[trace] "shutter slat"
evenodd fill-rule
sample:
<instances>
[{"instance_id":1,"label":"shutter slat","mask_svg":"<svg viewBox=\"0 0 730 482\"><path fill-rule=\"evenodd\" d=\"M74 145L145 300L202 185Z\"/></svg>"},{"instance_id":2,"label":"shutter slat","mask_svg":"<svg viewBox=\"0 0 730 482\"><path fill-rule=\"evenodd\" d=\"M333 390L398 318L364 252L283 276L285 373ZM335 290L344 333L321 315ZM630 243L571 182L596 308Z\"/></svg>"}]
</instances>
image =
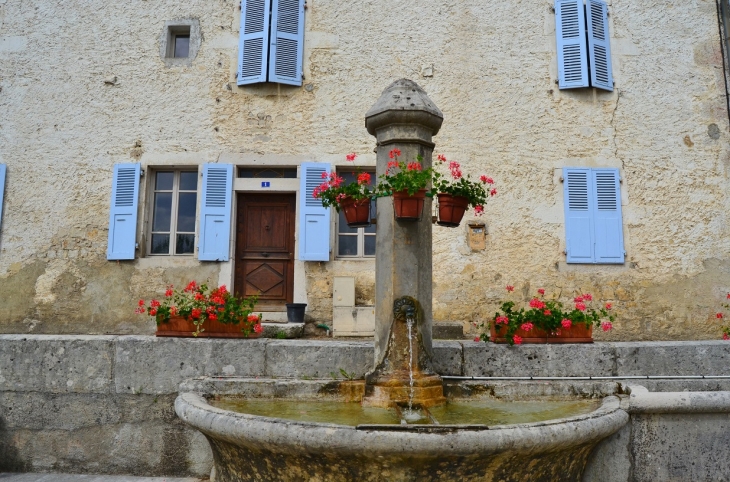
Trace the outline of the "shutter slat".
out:
<instances>
[{"instance_id":1,"label":"shutter slat","mask_svg":"<svg viewBox=\"0 0 730 482\"><path fill-rule=\"evenodd\" d=\"M198 254L198 259L202 261L229 261L232 198L233 190L233 164L204 164L203 169L203 184L201 202Z\"/></svg>"},{"instance_id":2,"label":"shutter slat","mask_svg":"<svg viewBox=\"0 0 730 482\"><path fill-rule=\"evenodd\" d=\"M307 261L330 261L330 208L323 207L321 200L314 198L312 194L315 187L323 183L322 173L330 173L330 165L319 163L302 163L300 170L299 214L299 259Z\"/></svg>"},{"instance_id":3,"label":"shutter slat","mask_svg":"<svg viewBox=\"0 0 730 482\"><path fill-rule=\"evenodd\" d=\"M615 169L592 169L592 175L595 186L595 201L593 207L593 213L595 229L595 263L623 263L625 258L624 251L620 194L619 171Z\"/></svg>"},{"instance_id":4,"label":"shutter slat","mask_svg":"<svg viewBox=\"0 0 730 482\"><path fill-rule=\"evenodd\" d=\"M304 0L272 0L271 42L270 47L269 81L298 86L302 85L302 67L304 20Z\"/></svg>"},{"instance_id":5,"label":"shutter slat","mask_svg":"<svg viewBox=\"0 0 730 482\"><path fill-rule=\"evenodd\" d=\"M135 258L140 171L140 164L128 163L114 165L114 170L112 184L107 256L107 260L126 260Z\"/></svg>"},{"instance_id":6,"label":"shutter slat","mask_svg":"<svg viewBox=\"0 0 730 482\"><path fill-rule=\"evenodd\" d=\"M266 82L267 78L266 74L269 49L269 23L271 0L241 0L241 20L239 36L239 60L237 85L243 85L261 82Z\"/></svg>"},{"instance_id":7,"label":"shutter slat","mask_svg":"<svg viewBox=\"0 0 730 482\"><path fill-rule=\"evenodd\" d=\"M2 226L3 204L6 173L6 164L0 164L0 229Z\"/></svg>"},{"instance_id":8,"label":"shutter slat","mask_svg":"<svg viewBox=\"0 0 730 482\"><path fill-rule=\"evenodd\" d=\"M587 0L586 9L588 32L588 50L590 66L590 82L591 86L609 91L613 91L613 85L612 70L610 48L610 40L608 26L608 13L607 4L602 0Z\"/></svg>"},{"instance_id":9,"label":"shutter slat","mask_svg":"<svg viewBox=\"0 0 730 482\"><path fill-rule=\"evenodd\" d=\"M564 168L565 223L566 231L567 263L593 263L593 230L590 199L591 183L590 170L578 168Z\"/></svg>"},{"instance_id":10,"label":"shutter slat","mask_svg":"<svg viewBox=\"0 0 730 482\"><path fill-rule=\"evenodd\" d=\"M585 15L582 0L555 0L556 40L557 44L559 89L586 87L589 85L586 41L585 32Z\"/></svg>"}]
</instances>

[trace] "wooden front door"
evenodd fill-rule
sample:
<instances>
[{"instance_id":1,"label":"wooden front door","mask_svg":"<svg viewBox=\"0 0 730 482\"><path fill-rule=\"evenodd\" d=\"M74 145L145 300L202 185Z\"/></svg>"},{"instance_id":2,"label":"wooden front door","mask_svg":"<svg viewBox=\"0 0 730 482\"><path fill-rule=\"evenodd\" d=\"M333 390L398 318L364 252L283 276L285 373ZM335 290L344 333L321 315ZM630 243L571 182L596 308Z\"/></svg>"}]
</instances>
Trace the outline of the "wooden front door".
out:
<instances>
[{"instance_id":1,"label":"wooden front door","mask_svg":"<svg viewBox=\"0 0 730 482\"><path fill-rule=\"evenodd\" d=\"M237 215L236 256L234 290L236 294L245 296L258 295L258 309L282 308L284 304L293 302L294 227L296 203L295 194L251 194L247 193L237 195L238 211Z\"/></svg>"}]
</instances>

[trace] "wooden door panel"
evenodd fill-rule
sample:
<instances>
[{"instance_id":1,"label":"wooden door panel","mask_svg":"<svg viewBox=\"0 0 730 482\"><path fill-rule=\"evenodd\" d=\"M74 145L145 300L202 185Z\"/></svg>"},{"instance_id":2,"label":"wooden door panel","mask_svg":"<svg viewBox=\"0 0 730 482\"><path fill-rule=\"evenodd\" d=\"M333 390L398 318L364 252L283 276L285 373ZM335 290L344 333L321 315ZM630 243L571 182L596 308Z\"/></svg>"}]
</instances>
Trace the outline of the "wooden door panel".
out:
<instances>
[{"instance_id":1,"label":"wooden door panel","mask_svg":"<svg viewBox=\"0 0 730 482\"><path fill-rule=\"evenodd\" d=\"M265 262L249 261L243 260L244 265L245 293L246 296L257 294L259 298L260 302L285 298L287 294L286 289L286 280L287 262Z\"/></svg>"},{"instance_id":2,"label":"wooden door panel","mask_svg":"<svg viewBox=\"0 0 730 482\"><path fill-rule=\"evenodd\" d=\"M288 253L287 225L280 221L288 218L288 214L289 207L288 203L283 205L274 206L262 204L253 204L249 203L247 206L247 214L244 218L244 229L247 233L243 250L247 252L251 251L284 252Z\"/></svg>"},{"instance_id":3,"label":"wooden door panel","mask_svg":"<svg viewBox=\"0 0 730 482\"><path fill-rule=\"evenodd\" d=\"M295 218L295 195L287 193L281 194L244 194L237 195L238 203L236 245L236 258L234 288L235 294L247 296L258 295L260 308L277 308L293 301L294 226Z\"/></svg>"}]
</instances>

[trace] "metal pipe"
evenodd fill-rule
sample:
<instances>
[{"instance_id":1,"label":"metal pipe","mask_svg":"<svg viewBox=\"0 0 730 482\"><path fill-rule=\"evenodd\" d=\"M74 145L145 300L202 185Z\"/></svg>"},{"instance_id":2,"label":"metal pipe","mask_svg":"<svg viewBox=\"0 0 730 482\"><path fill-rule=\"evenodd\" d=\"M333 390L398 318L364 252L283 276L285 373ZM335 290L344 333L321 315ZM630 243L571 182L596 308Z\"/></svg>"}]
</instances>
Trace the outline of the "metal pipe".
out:
<instances>
[{"instance_id":1,"label":"metal pipe","mask_svg":"<svg viewBox=\"0 0 730 482\"><path fill-rule=\"evenodd\" d=\"M535 376L519 377L497 377L453 376L440 376L445 380L480 380L491 381L504 380L511 381L518 380L533 381L574 380L654 380L709 379L730 379L730 375L697 375L675 376L665 376L643 375L641 376L584 376L562 377Z\"/></svg>"}]
</instances>

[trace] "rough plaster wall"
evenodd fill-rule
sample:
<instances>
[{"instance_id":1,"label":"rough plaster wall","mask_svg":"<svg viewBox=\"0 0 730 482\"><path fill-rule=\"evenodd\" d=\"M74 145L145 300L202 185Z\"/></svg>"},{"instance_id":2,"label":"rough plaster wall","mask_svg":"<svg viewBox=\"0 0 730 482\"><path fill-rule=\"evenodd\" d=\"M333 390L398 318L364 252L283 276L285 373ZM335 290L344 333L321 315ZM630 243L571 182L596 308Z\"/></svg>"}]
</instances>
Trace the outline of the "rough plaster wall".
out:
<instances>
[{"instance_id":1,"label":"rough plaster wall","mask_svg":"<svg viewBox=\"0 0 730 482\"><path fill-rule=\"evenodd\" d=\"M136 298L153 296L168 283L217 277L219 266L151 258L129 263L109 263L104 258L112 164L137 160L152 166L187 153L206 163L230 154L298 156L332 163L351 150L372 161L373 138L364 130L363 115L390 82L403 76L417 81L446 115L443 128L436 137L437 151L462 162L465 172L494 176L500 193L487 207L488 243L485 252L467 250L464 229L434 229L434 318L440 320L481 321L493 313L507 283L518 286L523 298L540 286L565 296L585 290L615 304L619 320L610 339L717 338L720 326L711 316L728 288L729 252L727 227L728 127L715 6L713 0L659 1L613 0L610 7L611 44L616 90L612 93L586 89L560 92L554 82L557 72L552 1L423 1L410 10L380 0L357 5L333 0L309 0L306 16L304 86L235 86L239 2L232 0L95 2L78 0L63 2L0 0L0 161L9 165L0 245L0 332L151 332L151 323L130 315ZM562 187L559 170L564 166L604 166L621 168L627 265L621 267L565 265ZM306 275L310 315L325 321L331 316L331 276L350 274L357 276L358 298L363 304L372 298L366 264L339 263L311 264ZM163 22L177 18L198 18L204 39L192 67L166 68L158 53Z\"/></svg>"}]
</instances>

